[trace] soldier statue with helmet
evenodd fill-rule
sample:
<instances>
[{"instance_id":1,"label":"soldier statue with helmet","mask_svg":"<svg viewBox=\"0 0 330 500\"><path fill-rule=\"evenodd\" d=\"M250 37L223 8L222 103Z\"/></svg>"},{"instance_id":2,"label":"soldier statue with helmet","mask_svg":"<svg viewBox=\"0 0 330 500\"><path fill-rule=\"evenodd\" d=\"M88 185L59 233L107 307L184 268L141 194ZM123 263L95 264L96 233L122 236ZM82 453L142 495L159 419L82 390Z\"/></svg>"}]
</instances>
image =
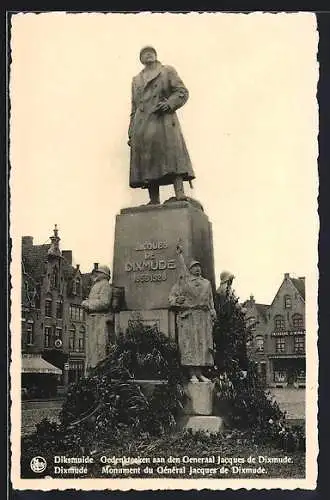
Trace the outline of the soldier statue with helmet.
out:
<instances>
[{"instance_id":1,"label":"soldier statue with helmet","mask_svg":"<svg viewBox=\"0 0 330 500\"><path fill-rule=\"evenodd\" d=\"M109 281L111 277L111 273L108 266L103 265L93 269L92 274L92 286L88 298L82 302L82 307L88 313L87 326L87 334L86 353L85 370L86 374L107 356L107 348L109 344L109 334L110 326L114 321L114 316L112 310L113 292L113 288Z\"/></svg>"},{"instance_id":2,"label":"soldier statue with helmet","mask_svg":"<svg viewBox=\"0 0 330 500\"><path fill-rule=\"evenodd\" d=\"M188 367L190 382L194 383L199 382L209 382L209 380L203 373L203 367L214 365L213 352L213 323L216 318L216 312L214 306L211 283L201 275L201 266L199 261L193 259L187 269L182 253L182 247L178 243L177 250L181 271L178 280L171 289L169 296L169 301L170 305L176 312L176 320L178 335L178 342L182 365Z\"/></svg>"}]
</instances>

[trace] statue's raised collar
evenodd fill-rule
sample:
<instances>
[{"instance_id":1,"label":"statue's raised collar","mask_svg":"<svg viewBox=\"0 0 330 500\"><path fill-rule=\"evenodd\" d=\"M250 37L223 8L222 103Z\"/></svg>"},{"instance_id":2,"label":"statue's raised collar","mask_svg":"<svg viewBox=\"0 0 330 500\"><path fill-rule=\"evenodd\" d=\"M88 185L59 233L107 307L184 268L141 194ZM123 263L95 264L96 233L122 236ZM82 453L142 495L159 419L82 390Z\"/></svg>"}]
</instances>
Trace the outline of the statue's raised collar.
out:
<instances>
[{"instance_id":1,"label":"statue's raised collar","mask_svg":"<svg viewBox=\"0 0 330 500\"><path fill-rule=\"evenodd\" d=\"M159 75L163 67L163 66L158 60L157 63L154 68L153 70L148 70L147 72L144 68L137 76L139 80L139 84L144 87L145 87Z\"/></svg>"}]
</instances>

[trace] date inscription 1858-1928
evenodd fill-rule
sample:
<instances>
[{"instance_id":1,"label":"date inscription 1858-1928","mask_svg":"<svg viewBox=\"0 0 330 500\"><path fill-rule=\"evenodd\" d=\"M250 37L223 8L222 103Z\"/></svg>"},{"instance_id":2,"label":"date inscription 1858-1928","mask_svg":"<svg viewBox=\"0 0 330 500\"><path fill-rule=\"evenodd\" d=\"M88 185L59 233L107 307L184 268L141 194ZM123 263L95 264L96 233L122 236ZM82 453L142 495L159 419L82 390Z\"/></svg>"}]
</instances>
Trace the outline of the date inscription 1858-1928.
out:
<instances>
[{"instance_id":1,"label":"date inscription 1858-1928","mask_svg":"<svg viewBox=\"0 0 330 500\"><path fill-rule=\"evenodd\" d=\"M138 259L125 262L125 271L129 273L133 271L134 275L133 279L135 283L161 282L167 280L167 270L176 270L176 259L169 259L156 253L158 251L167 249L168 245L167 241L160 241L150 241L138 242L134 249L138 253Z\"/></svg>"}]
</instances>

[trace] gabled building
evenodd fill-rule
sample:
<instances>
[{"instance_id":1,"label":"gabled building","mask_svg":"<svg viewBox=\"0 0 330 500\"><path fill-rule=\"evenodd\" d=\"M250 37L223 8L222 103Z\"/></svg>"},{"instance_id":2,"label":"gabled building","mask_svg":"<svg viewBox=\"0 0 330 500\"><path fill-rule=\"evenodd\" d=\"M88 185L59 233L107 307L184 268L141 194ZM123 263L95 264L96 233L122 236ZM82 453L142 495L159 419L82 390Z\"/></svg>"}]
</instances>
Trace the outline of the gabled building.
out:
<instances>
[{"instance_id":1,"label":"gabled building","mask_svg":"<svg viewBox=\"0 0 330 500\"><path fill-rule=\"evenodd\" d=\"M85 314L81 306L81 302L88 292L84 285L86 280L82 274L78 265L74 267L72 263L72 250L60 251L58 230L56 225L53 234L50 238L50 243L39 245L33 245L33 237L25 235L22 239L22 333L21 337L22 357L22 387L30 388L34 386L36 392L47 392L47 388L52 385L49 381L44 383L45 378L40 375L56 375L58 385L66 388L69 383L78 380L84 373L86 326ZM50 365L46 368L45 362Z\"/></svg>"},{"instance_id":2,"label":"gabled building","mask_svg":"<svg viewBox=\"0 0 330 500\"><path fill-rule=\"evenodd\" d=\"M292 278L289 273L285 273L284 278L273 300L271 305L257 304L252 296L244 304L247 320L253 331L253 339L248 347L249 356L256 362L263 379L267 386L280 387L292 386L299 387L305 385L305 338L306 334L305 325L305 277Z\"/></svg>"},{"instance_id":3,"label":"gabled building","mask_svg":"<svg viewBox=\"0 0 330 500\"><path fill-rule=\"evenodd\" d=\"M306 356L305 347L305 339L306 335L305 322L305 277L296 278L290 277L289 273L285 273L284 278L280 286L268 311L268 321L266 329L268 362L267 373L268 378L267 383L272 386L278 387L291 386L305 386L305 360Z\"/></svg>"},{"instance_id":4,"label":"gabled building","mask_svg":"<svg viewBox=\"0 0 330 500\"><path fill-rule=\"evenodd\" d=\"M252 334L252 338L248 343L247 350L248 348L248 354L251 359L255 361L259 373L264 384L266 385L267 379L266 373L267 367L267 353L265 349L265 334L267 323L267 314L269 305L258 303L256 303L253 295L251 295L249 299L244 304L244 306L247 311L246 316L248 325Z\"/></svg>"}]
</instances>

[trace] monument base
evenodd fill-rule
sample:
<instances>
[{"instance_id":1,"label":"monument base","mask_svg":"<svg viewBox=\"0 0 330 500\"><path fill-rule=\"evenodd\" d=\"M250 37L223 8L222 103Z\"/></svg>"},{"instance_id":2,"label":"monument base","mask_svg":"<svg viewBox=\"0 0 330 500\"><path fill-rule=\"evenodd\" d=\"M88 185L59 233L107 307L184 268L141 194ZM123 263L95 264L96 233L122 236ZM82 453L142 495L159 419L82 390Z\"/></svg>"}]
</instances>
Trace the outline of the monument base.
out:
<instances>
[{"instance_id":1,"label":"monument base","mask_svg":"<svg viewBox=\"0 0 330 500\"><path fill-rule=\"evenodd\" d=\"M224 430L224 422L222 418L218 416L199 416L195 415L193 416L188 416L184 417L179 421L178 425L180 429L188 430L189 429L194 433L201 431L211 434L221 432Z\"/></svg>"},{"instance_id":2,"label":"monument base","mask_svg":"<svg viewBox=\"0 0 330 500\"><path fill-rule=\"evenodd\" d=\"M212 415L213 401L214 384L210 381L211 382L198 382L194 383L190 382L185 386L185 391L187 398L187 402L183 410L185 415L204 415L202 416Z\"/></svg>"}]
</instances>

